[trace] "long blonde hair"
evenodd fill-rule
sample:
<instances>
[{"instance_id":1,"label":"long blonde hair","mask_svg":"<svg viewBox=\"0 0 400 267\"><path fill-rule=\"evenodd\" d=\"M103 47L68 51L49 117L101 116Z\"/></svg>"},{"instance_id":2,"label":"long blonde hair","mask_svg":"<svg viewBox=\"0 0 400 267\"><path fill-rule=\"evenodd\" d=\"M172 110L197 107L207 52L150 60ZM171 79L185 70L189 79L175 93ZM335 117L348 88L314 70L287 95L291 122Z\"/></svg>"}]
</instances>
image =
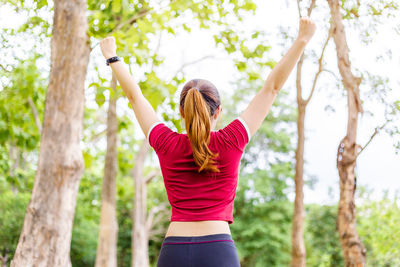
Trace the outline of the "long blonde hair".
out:
<instances>
[{"instance_id":1,"label":"long blonde hair","mask_svg":"<svg viewBox=\"0 0 400 267\"><path fill-rule=\"evenodd\" d=\"M194 160L196 164L200 167L198 172L205 171L218 172L221 171L217 168L215 159L218 157L218 153L213 153L208 147L210 139L211 125L211 118L220 104L220 100L218 91L212 83L206 80L195 79L188 82L183 88L180 99L180 105L183 117L184 117L186 130L192 147Z\"/></svg>"}]
</instances>

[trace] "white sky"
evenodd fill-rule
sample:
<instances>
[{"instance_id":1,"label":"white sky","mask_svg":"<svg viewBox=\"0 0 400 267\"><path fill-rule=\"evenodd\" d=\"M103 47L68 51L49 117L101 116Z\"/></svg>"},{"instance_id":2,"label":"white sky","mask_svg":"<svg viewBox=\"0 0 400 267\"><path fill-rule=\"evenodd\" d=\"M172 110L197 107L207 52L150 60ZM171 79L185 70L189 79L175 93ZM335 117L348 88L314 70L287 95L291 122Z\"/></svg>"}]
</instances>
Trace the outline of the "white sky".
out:
<instances>
[{"instance_id":1,"label":"white sky","mask_svg":"<svg viewBox=\"0 0 400 267\"><path fill-rule=\"evenodd\" d=\"M338 173L336 167L336 153L338 144L345 134L346 120L346 99L339 94L340 90L335 88L335 81L329 73L322 75L315 94L307 109L305 157L306 163L305 169L307 174L317 177L317 182L313 190L305 189L305 202L310 203L334 203L338 201L339 197ZM162 40L160 52L166 59L168 69L160 74L169 77L185 62L189 62L207 55L215 55L216 59L208 59L194 65L189 66L185 70L187 80L194 78L204 78L213 82L223 94L229 94L230 83L235 81L235 75L236 71L231 61L221 49L215 47L212 35L208 31L194 31L190 33L183 33L173 38L166 36ZM392 25L385 25L379 29L380 33L368 47L361 45L358 34L349 30L347 34L353 69L364 69L367 65L369 71L386 75L390 78L390 83L394 92L387 98L400 100L399 84L400 86L399 69L400 63L399 36L390 31ZM373 141L365 151L359 157L357 167L358 185L365 185L375 190L377 198L383 190L388 190L392 193L400 189L400 156L395 154L394 143L391 137L382 132ZM250 17L244 21L242 27L249 30L262 29L272 34L270 40L266 40L268 44L272 45L271 58L278 60L287 47L283 49L278 42L279 27L291 28L293 33L297 33L298 15L294 1L288 6L287 1L258 1L259 5L255 16ZM378 116L372 118L365 114L359 123L359 143L363 145L369 138L375 127L382 124L382 110L379 106L369 104L367 109ZM316 35L308 47L306 53L314 48L318 54L321 49L321 43L326 33L317 23L318 28ZM326 54L327 68L337 73L336 56L332 40ZM0 11L0 25L7 26L17 23L18 18L2 7ZM306 89L316 66L305 64L304 69L304 83ZM376 55L383 54L386 48L393 48L393 53L391 60L385 60L384 64L376 61ZM103 60L98 45L91 55L91 64L102 65ZM295 99L295 90L294 71L282 90L291 90L291 96ZM328 103L335 107L335 112L327 112L323 109ZM328 195L328 187L333 188L333 197ZM110 70L105 66L100 70L106 74ZM139 73L137 79L141 78L140 71L134 67L133 72ZM400 25L400 18L395 24Z\"/></svg>"}]
</instances>

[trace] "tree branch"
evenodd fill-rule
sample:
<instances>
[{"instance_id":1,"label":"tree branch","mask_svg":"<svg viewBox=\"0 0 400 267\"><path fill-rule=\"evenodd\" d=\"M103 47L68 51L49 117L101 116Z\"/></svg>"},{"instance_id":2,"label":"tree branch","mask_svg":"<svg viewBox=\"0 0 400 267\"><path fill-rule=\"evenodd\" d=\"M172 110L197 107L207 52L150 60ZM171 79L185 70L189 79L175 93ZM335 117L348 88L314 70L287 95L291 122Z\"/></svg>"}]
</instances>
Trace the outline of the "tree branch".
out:
<instances>
[{"instance_id":1,"label":"tree branch","mask_svg":"<svg viewBox=\"0 0 400 267\"><path fill-rule=\"evenodd\" d=\"M6 67L5 67L1 64L0 63L0 68L1 68L6 72L10 73L12 71L7 70Z\"/></svg>"},{"instance_id":2,"label":"tree branch","mask_svg":"<svg viewBox=\"0 0 400 267\"><path fill-rule=\"evenodd\" d=\"M316 2L316 0L312 0L309 8L308 9L308 17L310 17L313 10L315 6Z\"/></svg>"},{"instance_id":3,"label":"tree branch","mask_svg":"<svg viewBox=\"0 0 400 267\"><path fill-rule=\"evenodd\" d=\"M160 216L156 217L154 216L157 214L163 211L166 211L167 209L167 203L164 202L159 205L154 207L150 210L145 223L147 233L149 233L153 226L154 225L159 221L161 217Z\"/></svg>"},{"instance_id":4,"label":"tree branch","mask_svg":"<svg viewBox=\"0 0 400 267\"><path fill-rule=\"evenodd\" d=\"M304 57L304 52L303 52L297 64L296 82L297 96L297 101L298 105L303 106L307 105L308 101L305 101L302 96L302 87L301 80L302 72L302 68L305 56ZM310 17L313 9L314 9L316 0L312 0L308 9L308 17ZM297 0L297 5L300 18L301 17L300 2L300 0ZM309 100L313 92L313 89L308 99ZM324 52L326 46L325 44L323 51ZM313 82L316 83L316 77ZM319 74L315 76L318 78ZM315 84L313 87L315 88Z\"/></svg>"},{"instance_id":5,"label":"tree branch","mask_svg":"<svg viewBox=\"0 0 400 267\"><path fill-rule=\"evenodd\" d=\"M302 97L302 87L301 80L302 72L302 68L304 60L304 54L303 52L297 64L296 79L296 85L297 97L297 101L298 105L304 106L304 100Z\"/></svg>"},{"instance_id":6,"label":"tree branch","mask_svg":"<svg viewBox=\"0 0 400 267\"><path fill-rule=\"evenodd\" d=\"M160 31L159 34L159 36L156 48L154 54L155 56L158 53L160 48L162 35L162 31ZM151 68L151 72L153 72L154 66L154 60L152 60Z\"/></svg>"},{"instance_id":7,"label":"tree branch","mask_svg":"<svg viewBox=\"0 0 400 267\"><path fill-rule=\"evenodd\" d=\"M301 13L300 2L302 0L297 0L298 14L300 19L302 17Z\"/></svg>"},{"instance_id":8,"label":"tree branch","mask_svg":"<svg viewBox=\"0 0 400 267\"><path fill-rule=\"evenodd\" d=\"M159 240L161 239L155 239L154 236L156 235L160 235L165 234L165 230L164 227L160 227L156 229L152 229L148 232L149 240L155 240L153 241ZM162 237L161 240L163 239Z\"/></svg>"},{"instance_id":9,"label":"tree branch","mask_svg":"<svg viewBox=\"0 0 400 267\"><path fill-rule=\"evenodd\" d=\"M336 75L333 71L326 69L321 70L324 72L330 73L333 77L334 76L335 79L339 82L342 80L337 76Z\"/></svg>"},{"instance_id":10,"label":"tree branch","mask_svg":"<svg viewBox=\"0 0 400 267\"><path fill-rule=\"evenodd\" d=\"M20 163L20 157L21 153L18 147L17 147L12 143L11 143L9 151L9 158L12 160L14 160L14 162L11 166L9 172L9 174L11 177L14 176L14 171L19 167ZM15 157L15 161L14 159Z\"/></svg>"},{"instance_id":11,"label":"tree branch","mask_svg":"<svg viewBox=\"0 0 400 267\"><path fill-rule=\"evenodd\" d=\"M174 76L174 77L186 67L190 65L192 65L202 61L209 58L215 58L215 56L213 55L208 55L204 56L200 58L190 62L184 63L176 72Z\"/></svg>"},{"instance_id":12,"label":"tree branch","mask_svg":"<svg viewBox=\"0 0 400 267\"><path fill-rule=\"evenodd\" d=\"M148 175L144 178L144 182L147 184L151 182L152 179L156 177L156 176L160 174L160 172L161 171L157 170L155 171L154 171Z\"/></svg>"},{"instance_id":13,"label":"tree branch","mask_svg":"<svg viewBox=\"0 0 400 267\"><path fill-rule=\"evenodd\" d=\"M344 87L348 92L349 101L348 102L352 104L349 108L355 107L358 113L363 113L362 103L361 102L359 88L362 78L354 75L351 69L351 64L349 56L349 49L347 41L341 12L341 8L340 4L338 0L327 0L330 7L331 13L331 19L332 35L335 42L337 53L337 62L340 73L342 77L342 82ZM355 135L353 132L352 139ZM354 132L356 130L350 129ZM355 104L353 107L353 101ZM351 140L352 142L355 140Z\"/></svg>"},{"instance_id":14,"label":"tree branch","mask_svg":"<svg viewBox=\"0 0 400 267\"><path fill-rule=\"evenodd\" d=\"M125 21L117 25L111 32L107 34L107 36L111 36L114 33L119 30L123 27L128 24L132 24L136 22L139 19L150 13L151 10L149 9L143 9L145 10L140 10L138 14L137 15L132 17L132 18ZM92 47L91 46L91 51L98 45L100 44L100 40L99 42Z\"/></svg>"},{"instance_id":15,"label":"tree branch","mask_svg":"<svg viewBox=\"0 0 400 267\"><path fill-rule=\"evenodd\" d=\"M100 132L94 134L89 140L89 142L92 142L97 140L95 139L99 139L98 138L106 133L107 129L105 129Z\"/></svg>"},{"instance_id":16,"label":"tree branch","mask_svg":"<svg viewBox=\"0 0 400 267\"><path fill-rule=\"evenodd\" d=\"M361 154L361 153L372 141L379 132L390 122L391 122L391 120L387 120L384 124L378 127L376 127L373 133L370 138L364 146L362 146L360 151L358 152L357 157Z\"/></svg>"},{"instance_id":17,"label":"tree branch","mask_svg":"<svg viewBox=\"0 0 400 267\"><path fill-rule=\"evenodd\" d=\"M310 94L305 101L305 105L307 105L312 97L315 90L318 79L323 70L323 60L326 49L327 46L332 35L332 32L330 28L328 36L325 42L320 56L318 60L319 68L317 73L315 74L312 87Z\"/></svg>"},{"instance_id":18,"label":"tree branch","mask_svg":"<svg viewBox=\"0 0 400 267\"><path fill-rule=\"evenodd\" d=\"M31 97L29 95L28 100L28 102L32 110L33 115L34 117L35 123L39 131L40 134L42 131L42 127L39 116L37 109Z\"/></svg>"},{"instance_id":19,"label":"tree branch","mask_svg":"<svg viewBox=\"0 0 400 267\"><path fill-rule=\"evenodd\" d=\"M308 9L307 10L307 16L310 17L313 9L314 9L316 2L316 0L312 0ZM301 18L302 17L301 13L301 9L300 4L301 0L297 0L297 5L299 18Z\"/></svg>"},{"instance_id":20,"label":"tree branch","mask_svg":"<svg viewBox=\"0 0 400 267\"><path fill-rule=\"evenodd\" d=\"M132 17L132 18L121 23L116 26L108 35L109 36L111 35L122 28L123 27L128 24L132 25L134 23L139 19L150 13L150 11L155 11L151 9L143 9L139 11L137 15Z\"/></svg>"}]
</instances>

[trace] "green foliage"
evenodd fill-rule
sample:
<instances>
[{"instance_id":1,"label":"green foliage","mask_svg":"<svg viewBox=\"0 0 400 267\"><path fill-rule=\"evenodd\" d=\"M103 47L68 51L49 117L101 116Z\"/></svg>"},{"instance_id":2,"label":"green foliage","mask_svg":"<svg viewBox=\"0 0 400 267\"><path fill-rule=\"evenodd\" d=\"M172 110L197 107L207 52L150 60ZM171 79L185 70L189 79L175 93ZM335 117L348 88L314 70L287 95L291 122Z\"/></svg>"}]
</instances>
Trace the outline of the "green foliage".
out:
<instances>
[{"instance_id":1,"label":"green foliage","mask_svg":"<svg viewBox=\"0 0 400 267\"><path fill-rule=\"evenodd\" d=\"M391 199L386 195L379 201L372 201L370 194L364 192L361 196L360 196L364 203L357 209L358 232L367 251L367 266L380 266L384 267L395 266L400 266L400 229L398 226L400 219L400 208L398 202L398 195Z\"/></svg>"},{"instance_id":2,"label":"green foliage","mask_svg":"<svg viewBox=\"0 0 400 267\"><path fill-rule=\"evenodd\" d=\"M383 17L392 16L396 13L394 12L399 9L399 4L397 1L385 0L381 0L375 1L370 0L361 2L357 0L344 0L346 1L341 1L341 5L342 9L345 13L343 16L344 19L358 19L365 16L378 17Z\"/></svg>"},{"instance_id":3,"label":"green foliage","mask_svg":"<svg viewBox=\"0 0 400 267\"><path fill-rule=\"evenodd\" d=\"M386 195L380 200L372 200L372 192L361 190L357 201L361 203L357 207L357 231L367 251L367 266L387 267L390 266L400 266L399 243L400 245L398 222L400 219L400 211L396 198L391 199ZM337 212L337 205L331 206L313 204L306 206L306 227L305 231L307 254L307 265L312 266L331 267L344 265L336 224Z\"/></svg>"},{"instance_id":4,"label":"green foliage","mask_svg":"<svg viewBox=\"0 0 400 267\"><path fill-rule=\"evenodd\" d=\"M242 175L239 179L239 183L234 205L234 222L231 226L232 234L235 240L242 266L287 266L290 262L290 235L292 211L292 205L287 199L283 191L288 188L285 181L278 178L281 173L269 172L262 170L257 170L247 175Z\"/></svg>"},{"instance_id":5,"label":"green foliage","mask_svg":"<svg viewBox=\"0 0 400 267\"><path fill-rule=\"evenodd\" d=\"M177 88L174 86L158 78L155 72L150 72L152 73L145 73L146 77L145 81L139 83L140 88L141 88L144 93L145 96L155 109L160 105L161 105L166 98L173 95L175 92Z\"/></svg>"},{"instance_id":6,"label":"green foliage","mask_svg":"<svg viewBox=\"0 0 400 267\"><path fill-rule=\"evenodd\" d=\"M26 209L30 198L30 193L14 193L10 191L5 192L1 192L0 195L0 249L1 253L7 252L9 256L9 264L13 256L18 243L19 236L23 226Z\"/></svg>"},{"instance_id":7,"label":"green foliage","mask_svg":"<svg viewBox=\"0 0 400 267\"><path fill-rule=\"evenodd\" d=\"M0 122L0 144L3 145L8 142L12 143L21 148L29 150L36 148L40 135L39 131L34 123L34 117L33 112L28 100L31 99L37 109L43 110L44 96L46 86L45 82L36 66L35 62L40 56L36 55L28 60L21 62L8 76L9 82L4 85L0 98Z\"/></svg>"},{"instance_id":8,"label":"green foliage","mask_svg":"<svg viewBox=\"0 0 400 267\"><path fill-rule=\"evenodd\" d=\"M344 260L342 254L339 238L336 225L337 211L337 206L331 206L314 204L306 206L306 222L305 229L306 257L307 266L324 267L344 266Z\"/></svg>"},{"instance_id":9,"label":"green foliage","mask_svg":"<svg viewBox=\"0 0 400 267\"><path fill-rule=\"evenodd\" d=\"M82 194L79 195L77 202L75 214L73 230L72 234L71 249L70 254L71 256L72 266L94 266L96 255L98 233L99 231L100 212L99 205L95 206L90 202L84 201L82 198ZM88 189L85 194L91 193Z\"/></svg>"},{"instance_id":10,"label":"green foliage","mask_svg":"<svg viewBox=\"0 0 400 267\"><path fill-rule=\"evenodd\" d=\"M44 108L46 86L45 81L35 63L40 56L34 55L30 58L21 62L14 68L12 72L7 73L7 82L2 84L3 88L0 91L0 176L5 178L8 183L13 186L19 191L32 188L32 179L27 178L33 176L32 162L37 156L37 149L40 138L40 133L35 121L35 111L38 115L38 120L42 121L42 116Z\"/></svg>"}]
</instances>

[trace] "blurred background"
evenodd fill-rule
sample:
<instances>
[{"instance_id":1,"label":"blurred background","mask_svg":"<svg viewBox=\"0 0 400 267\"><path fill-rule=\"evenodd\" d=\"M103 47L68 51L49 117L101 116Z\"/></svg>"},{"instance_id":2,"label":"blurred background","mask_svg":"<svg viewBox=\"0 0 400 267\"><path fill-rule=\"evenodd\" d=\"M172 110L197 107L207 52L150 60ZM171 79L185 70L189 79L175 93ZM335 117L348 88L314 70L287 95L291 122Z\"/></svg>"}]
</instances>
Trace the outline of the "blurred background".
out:
<instances>
[{"instance_id":1,"label":"blurred background","mask_svg":"<svg viewBox=\"0 0 400 267\"><path fill-rule=\"evenodd\" d=\"M346 266L337 226L340 191L337 163L338 148L348 126L348 98L338 66L336 45L330 29L332 22L329 1L215 0L200 1L184 0L89 0L84 5L90 51L84 88L84 108L83 127L79 135L84 164L74 207L69 256L72 266L113 266L100 264L101 225L108 222L102 218L102 200L111 199L117 226L111 255L116 266L155 266L171 213L156 154L146 146L145 137L119 84L113 86L111 69L106 65L98 44L102 38L113 34L117 41L117 54L122 57L144 93L163 120L176 131L183 132L178 109L179 93L186 81L196 78L208 79L216 85L222 97L223 115L217 127L223 127L240 114L263 84L270 71L296 39L299 15L310 15L317 25L317 32L305 51L300 72L294 70L260 129L247 146L242 159L234 208L234 221L231 228L242 266L296 266L291 251L296 245L292 238L295 195L296 153L298 142L298 110L297 95L300 80L304 100L310 96L306 111L304 127L304 199L304 259L308 266ZM357 138L358 152L354 172L355 178L354 197L357 231L366 253L366 266L400 266L400 211L399 207L400 149L399 126L400 98L400 7L398 1L342 0L340 5L352 74L362 79L358 90L364 112L358 114ZM0 99L0 252L3 266L8 266L13 258L21 235L37 172L45 109L46 95L51 77L51 46L55 2L46 0L32 1L2 0L0 10L1 42ZM106 183L116 190L106 195L102 186ZM138 228L146 232L145 237L134 237ZM134 197L139 193L145 196L145 202ZM107 173L107 166L115 166L115 172ZM64 38L74 38L66 30ZM145 212L136 213L140 206Z\"/></svg>"}]
</instances>

